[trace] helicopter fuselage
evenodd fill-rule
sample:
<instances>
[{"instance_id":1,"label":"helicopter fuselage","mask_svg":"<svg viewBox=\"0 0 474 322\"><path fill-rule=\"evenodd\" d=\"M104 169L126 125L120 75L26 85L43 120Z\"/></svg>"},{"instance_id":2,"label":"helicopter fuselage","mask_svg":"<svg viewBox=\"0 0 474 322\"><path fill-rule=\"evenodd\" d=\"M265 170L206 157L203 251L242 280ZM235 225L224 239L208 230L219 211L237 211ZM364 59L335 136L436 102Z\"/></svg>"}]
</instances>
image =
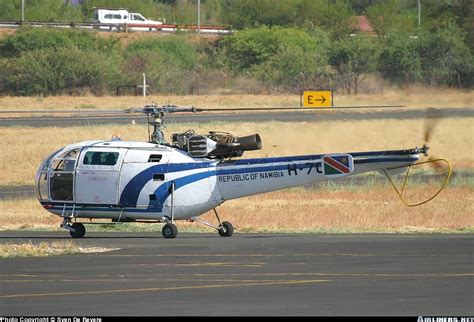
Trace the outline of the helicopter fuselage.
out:
<instances>
[{"instance_id":1,"label":"helicopter fuselage","mask_svg":"<svg viewBox=\"0 0 474 322\"><path fill-rule=\"evenodd\" d=\"M75 218L107 218L120 222L139 220L159 220L166 218L177 220L194 218L214 208L228 200L316 182L333 179L366 172L408 166L420 159L417 149L390 151L346 153L227 160L192 157L185 151L173 147L150 143L112 140L110 141L89 141L66 146L50 155L39 168L36 175L37 196L43 207L52 213L62 217Z\"/></svg>"}]
</instances>

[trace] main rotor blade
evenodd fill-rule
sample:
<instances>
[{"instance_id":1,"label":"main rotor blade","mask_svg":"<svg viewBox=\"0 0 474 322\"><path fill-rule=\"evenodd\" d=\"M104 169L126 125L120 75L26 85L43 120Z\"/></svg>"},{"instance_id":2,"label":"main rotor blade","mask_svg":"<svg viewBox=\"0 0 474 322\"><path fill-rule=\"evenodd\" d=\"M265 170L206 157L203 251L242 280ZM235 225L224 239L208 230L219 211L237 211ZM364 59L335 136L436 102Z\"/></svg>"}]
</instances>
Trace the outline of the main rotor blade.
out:
<instances>
[{"instance_id":1,"label":"main rotor blade","mask_svg":"<svg viewBox=\"0 0 474 322\"><path fill-rule=\"evenodd\" d=\"M79 109L77 110L0 110L0 114L80 114L84 115L105 114L122 114L129 113L129 109L117 110L89 110Z\"/></svg>"},{"instance_id":2,"label":"main rotor blade","mask_svg":"<svg viewBox=\"0 0 474 322\"><path fill-rule=\"evenodd\" d=\"M297 106L279 107L271 107L267 108L261 107L253 107L231 108L198 108L197 111L210 112L214 112L237 111L262 111L287 110L285 111L292 110L301 110L312 111L321 110L342 109L346 109L369 108L394 108L405 107L402 105L363 105L359 106L340 106L324 107L320 107L310 108Z\"/></svg>"},{"instance_id":3,"label":"main rotor blade","mask_svg":"<svg viewBox=\"0 0 474 322\"><path fill-rule=\"evenodd\" d=\"M308 108L297 106L264 107L248 107L226 108L207 108L183 107L167 105L161 107L158 106L157 109L169 113L200 112L223 112L246 111L292 111L296 110L301 111L333 110L338 109L348 109L371 108L394 108L405 107L401 105L372 105L350 106L338 106L326 107ZM84 109L64 110L0 110L0 114L45 114L49 115L62 114L67 114L85 116L111 115L112 116L124 114L147 114L146 108L129 108L127 109L117 109L89 110Z\"/></svg>"}]
</instances>

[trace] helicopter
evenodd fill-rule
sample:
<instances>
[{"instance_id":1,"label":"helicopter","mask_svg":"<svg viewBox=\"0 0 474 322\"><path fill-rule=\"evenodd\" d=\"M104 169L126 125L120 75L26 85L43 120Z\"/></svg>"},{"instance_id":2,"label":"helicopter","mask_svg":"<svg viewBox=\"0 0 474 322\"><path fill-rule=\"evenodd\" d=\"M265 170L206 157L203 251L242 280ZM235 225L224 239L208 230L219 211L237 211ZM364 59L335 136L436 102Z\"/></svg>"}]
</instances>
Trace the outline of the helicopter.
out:
<instances>
[{"instance_id":1,"label":"helicopter","mask_svg":"<svg viewBox=\"0 0 474 322\"><path fill-rule=\"evenodd\" d=\"M112 223L138 222L153 223L163 223L162 236L167 239L176 238L178 234L177 221L182 220L200 223L216 230L221 237L233 236L234 228L230 222L221 220L216 207L229 200L317 182L331 180L376 171L385 174L402 201L409 207L421 205L435 198L446 185L451 175L451 166L446 159L431 159L421 162L420 157L428 153L429 145L401 150L393 150L254 158L241 158L245 152L262 149L262 140L259 134L238 137L230 133L213 131L203 135L192 130L172 134L171 143L167 142L163 134L165 114L174 113L198 113L206 110L194 107L179 107L175 105L146 105L141 109L127 109L124 113L144 113L148 118L149 142L123 141L116 136L109 140L93 140L68 145L50 154L39 167L36 174L36 195L43 208L63 219L60 227L68 231L72 238L81 238L86 234L85 224L93 224L94 220L110 219ZM405 201L404 194L410 169L421 164L441 161L448 165L447 175L439 190L427 199L413 205ZM198 217L212 209L218 224L213 224ZM405 173L402 189L397 188L390 176ZM429 130L425 138L427 142L430 135Z\"/></svg>"}]
</instances>

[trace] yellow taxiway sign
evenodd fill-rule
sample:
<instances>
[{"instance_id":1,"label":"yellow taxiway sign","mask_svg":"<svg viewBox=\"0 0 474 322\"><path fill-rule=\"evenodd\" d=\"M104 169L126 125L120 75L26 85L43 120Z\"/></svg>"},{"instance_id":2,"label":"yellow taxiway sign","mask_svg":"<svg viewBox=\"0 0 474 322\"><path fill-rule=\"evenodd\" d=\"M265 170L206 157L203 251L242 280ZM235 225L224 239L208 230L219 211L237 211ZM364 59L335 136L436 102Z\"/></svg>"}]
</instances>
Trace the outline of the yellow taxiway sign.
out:
<instances>
[{"instance_id":1,"label":"yellow taxiway sign","mask_svg":"<svg viewBox=\"0 0 474 322\"><path fill-rule=\"evenodd\" d=\"M304 91L303 96L303 107L309 107L313 108L322 107L329 107L333 106L332 101L332 91L328 90L324 90L326 91Z\"/></svg>"}]
</instances>

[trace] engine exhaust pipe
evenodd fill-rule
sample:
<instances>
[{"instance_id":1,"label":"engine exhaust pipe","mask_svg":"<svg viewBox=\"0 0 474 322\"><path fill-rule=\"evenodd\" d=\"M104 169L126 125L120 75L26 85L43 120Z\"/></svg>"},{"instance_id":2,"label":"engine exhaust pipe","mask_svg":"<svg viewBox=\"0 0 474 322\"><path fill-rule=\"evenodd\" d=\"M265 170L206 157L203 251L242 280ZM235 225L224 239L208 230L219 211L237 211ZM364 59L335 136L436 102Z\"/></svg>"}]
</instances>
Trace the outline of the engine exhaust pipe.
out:
<instances>
[{"instance_id":1,"label":"engine exhaust pipe","mask_svg":"<svg viewBox=\"0 0 474 322\"><path fill-rule=\"evenodd\" d=\"M262 141L258 133L257 134L251 135L243 137L238 137L236 141L240 144L238 148L239 150L248 151L257 150L262 149Z\"/></svg>"}]
</instances>

